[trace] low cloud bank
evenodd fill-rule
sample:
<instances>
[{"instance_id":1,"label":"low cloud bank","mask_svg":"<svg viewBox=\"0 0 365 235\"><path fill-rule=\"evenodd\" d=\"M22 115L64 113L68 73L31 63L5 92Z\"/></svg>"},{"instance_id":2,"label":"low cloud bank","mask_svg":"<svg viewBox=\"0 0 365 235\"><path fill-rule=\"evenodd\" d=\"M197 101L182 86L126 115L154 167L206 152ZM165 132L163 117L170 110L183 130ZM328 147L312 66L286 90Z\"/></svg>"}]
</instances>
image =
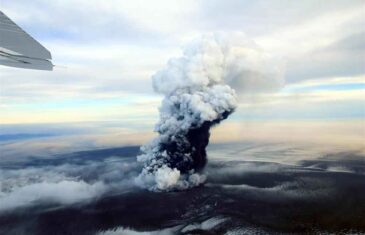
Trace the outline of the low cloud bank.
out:
<instances>
[{"instance_id":1,"label":"low cloud bank","mask_svg":"<svg viewBox=\"0 0 365 235\"><path fill-rule=\"evenodd\" d=\"M88 202L101 196L109 192L123 192L135 187L133 179L137 176L141 166L133 160L135 158L106 157L99 161L85 159L81 162L72 163L68 162L77 159L77 156L72 157L72 153L70 158L65 158L61 164L51 165L59 160L56 158L38 166L24 166L24 168L6 169L1 170L0 179L0 212L7 211L20 207L38 205L45 203L67 205L82 202ZM92 152L88 153L92 156Z\"/></svg>"}]
</instances>

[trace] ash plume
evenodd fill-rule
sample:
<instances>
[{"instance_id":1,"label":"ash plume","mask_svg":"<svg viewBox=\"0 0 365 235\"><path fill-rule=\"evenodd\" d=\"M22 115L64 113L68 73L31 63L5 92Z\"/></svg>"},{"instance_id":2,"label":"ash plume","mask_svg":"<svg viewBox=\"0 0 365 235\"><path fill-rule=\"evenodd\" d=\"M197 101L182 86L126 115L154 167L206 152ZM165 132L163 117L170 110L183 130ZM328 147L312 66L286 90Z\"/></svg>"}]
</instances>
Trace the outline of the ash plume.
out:
<instances>
[{"instance_id":1,"label":"ash plume","mask_svg":"<svg viewBox=\"0 0 365 235\"><path fill-rule=\"evenodd\" d=\"M165 68L158 72L152 77L154 90L164 96L160 110L160 119L154 129L159 135L149 143L141 148L142 154L136 158L145 165L135 182L139 185L152 191L179 190L199 185L205 181L205 177L201 172L207 161L206 148L209 142L210 128L228 117L236 108L238 104L236 91L227 84L233 84L237 91L254 90L258 87L274 87L280 82L280 78L275 82L267 82L268 78L279 78L280 68L265 66L271 59L241 33L229 34L208 34L186 46L182 57L170 59Z\"/></svg>"}]
</instances>

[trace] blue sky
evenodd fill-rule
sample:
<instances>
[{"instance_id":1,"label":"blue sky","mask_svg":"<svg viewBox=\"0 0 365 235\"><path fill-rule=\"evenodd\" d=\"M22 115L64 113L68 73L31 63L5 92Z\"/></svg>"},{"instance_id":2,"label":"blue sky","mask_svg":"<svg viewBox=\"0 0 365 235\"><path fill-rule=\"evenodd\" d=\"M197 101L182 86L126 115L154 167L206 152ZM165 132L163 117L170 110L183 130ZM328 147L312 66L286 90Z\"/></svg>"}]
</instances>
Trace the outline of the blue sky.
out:
<instances>
[{"instance_id":1,"label":"blue sky","mask_svg":"<svg viewBox=\"0 0 365 235\"><path fill-rule=\"evenodd\" d=\"M150 132L158 118L158 107L162 97L153 92L150 77L164 66L169 58L179 56L184 45L200 35L211 32L243 32L261 48L285 61L285 86L276 92L253 94L241 94L239 109L225 125L246 125L248 121L260 121L281 120L287 122L301 120L365 120L365 54L364 1L244 1L234 0L220 1L216 0L156 1L118 1L76 0L50 1L2 0L1 10L48 48L52 52L55 69L51 72L37 71L0 67L0 124L28 124L117 121L133 128L143 121L146 132ZM364 121L359 126L364 129Z\"/></svg>"}]
</instances>

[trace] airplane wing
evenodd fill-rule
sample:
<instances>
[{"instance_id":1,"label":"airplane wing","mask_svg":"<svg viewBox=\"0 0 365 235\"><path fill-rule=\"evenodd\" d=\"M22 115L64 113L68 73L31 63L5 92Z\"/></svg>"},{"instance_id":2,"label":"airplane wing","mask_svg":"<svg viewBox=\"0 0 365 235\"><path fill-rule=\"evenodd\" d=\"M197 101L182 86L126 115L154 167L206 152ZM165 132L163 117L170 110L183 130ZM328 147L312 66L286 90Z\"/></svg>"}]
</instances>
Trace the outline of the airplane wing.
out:
<instances>
[{"instance_id":1,"label":"airplane wing","mask_svg":"<svg viewBox=\"0 0 365 235\"><path fill-rule=\"evenodd\" d=\"M22 68L44 70L53 70L53 65L51 61L52 57L50 52L43 46L28 34L11 20L2 12L0 10L0 65Z\"/></svg>"}]
</instances>

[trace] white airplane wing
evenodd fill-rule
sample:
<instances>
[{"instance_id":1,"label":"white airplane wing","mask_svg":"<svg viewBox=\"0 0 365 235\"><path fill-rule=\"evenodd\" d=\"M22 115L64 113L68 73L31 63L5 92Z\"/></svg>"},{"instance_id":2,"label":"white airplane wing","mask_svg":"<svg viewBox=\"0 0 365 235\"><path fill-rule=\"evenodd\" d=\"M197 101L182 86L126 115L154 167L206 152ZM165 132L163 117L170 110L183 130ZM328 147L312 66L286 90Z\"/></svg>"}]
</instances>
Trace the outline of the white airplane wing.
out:
<instances>
[{"instance_id":1,"label":"white airplane wing","mask_svg":"<svg viewBox=\"0 0 365 235\"><path fill-rule=\"evenodd\" d=\"M0 10L0 65L22 68L45 70L53 70L53 65L51 61L52 57L50 52L43 46L23 30L11 20L2 12Z\"/></svg>"}]
</instances>

